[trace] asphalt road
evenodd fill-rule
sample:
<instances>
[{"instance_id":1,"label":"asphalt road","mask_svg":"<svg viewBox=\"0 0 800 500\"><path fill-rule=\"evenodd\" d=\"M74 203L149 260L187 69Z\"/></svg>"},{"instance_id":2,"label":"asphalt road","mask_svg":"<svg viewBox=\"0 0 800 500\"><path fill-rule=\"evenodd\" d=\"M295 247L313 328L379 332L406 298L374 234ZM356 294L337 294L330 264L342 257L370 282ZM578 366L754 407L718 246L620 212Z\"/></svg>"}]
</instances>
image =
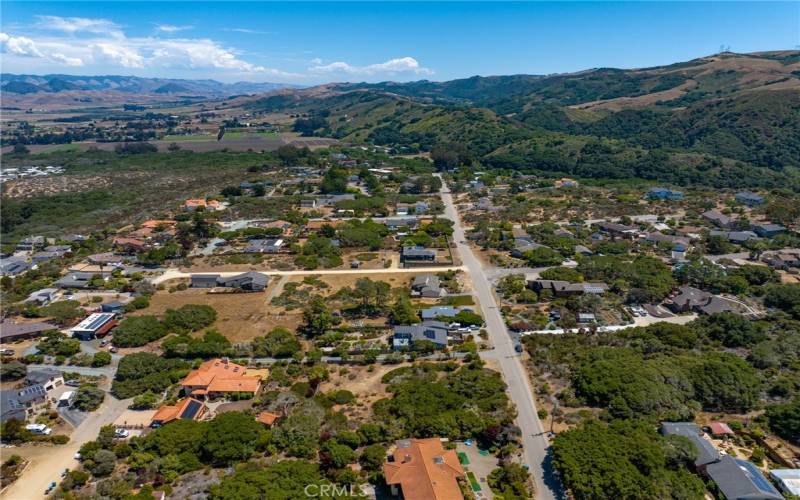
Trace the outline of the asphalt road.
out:
<instances>
[{"instance_id":1,"label":"asphalt road","mask_svg":"<svg viewBox=\"0 0 800 500\"><path fill-rule=\"evenodd\" d=\"M517 423L522 432L524 460L529 467L536 486L536 498L544 500L563 498L562 489L552 467L549 452L550 445L543 433L544 429L538 417L531 385L526 372L514 348L514 342L506 328L481 262L477 259L468 245L460 242L466 241L463 227L449 190L443 183L441 195L445 208L444 215L455 222L453 235L464 266L470 275L486 322L488 334L494 348L489 357L499 360L503 376L508 387L509 396L515 404L518 412Z\"/></svg>"}]
</instances>

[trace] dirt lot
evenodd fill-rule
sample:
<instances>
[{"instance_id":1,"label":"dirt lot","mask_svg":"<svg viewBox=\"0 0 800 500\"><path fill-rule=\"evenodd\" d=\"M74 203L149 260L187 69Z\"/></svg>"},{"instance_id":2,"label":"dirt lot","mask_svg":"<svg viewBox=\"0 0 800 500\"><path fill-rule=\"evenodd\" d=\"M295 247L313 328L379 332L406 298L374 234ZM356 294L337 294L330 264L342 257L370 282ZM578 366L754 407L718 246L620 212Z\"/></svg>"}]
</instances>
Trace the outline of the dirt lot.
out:
<instances>
[{"instance_id":1,"label":"dirt lot","mask_svg":"<svg viewBox=\"0 0 800 500\"><path fill-rule=\"evenodd\" d=\"M344 410L350 419L367 420L370 414L370 409L375 401L389 396L385 389L385 385L381 383L381 378L388 372L402 366L408 366L409 362L395 365L373 365L373 372L366 366L353 366L345 365L340 367L332 366L330 380L320 387L323 392L339 390L347 390L355 394L355 402ZM343 406L336 406L335 410L346 408Z\"/></svg>"},{"instance_id":2,"label":"dirt lot","mask_svg":"<svg viewBox=\"0 0 800 500\"><path fill-rule=\"evenodd\" d=\"M302 315L301 311L285 312L275 312L274 308L268 306L267 298L271 288L277 285L273 282L265 293L209 294L207 290L199 289L189 289L172 293L165 291L160 291L153 296L149 307L137 314L147 314L160 315L170 308L174 309L186 304L202 304L212 306L217 312L218 319L213 326L233 342L245 342L257 336L263 335L276 326L284 326L294 330L302 321Z\"/></svg>"}]
</instances>

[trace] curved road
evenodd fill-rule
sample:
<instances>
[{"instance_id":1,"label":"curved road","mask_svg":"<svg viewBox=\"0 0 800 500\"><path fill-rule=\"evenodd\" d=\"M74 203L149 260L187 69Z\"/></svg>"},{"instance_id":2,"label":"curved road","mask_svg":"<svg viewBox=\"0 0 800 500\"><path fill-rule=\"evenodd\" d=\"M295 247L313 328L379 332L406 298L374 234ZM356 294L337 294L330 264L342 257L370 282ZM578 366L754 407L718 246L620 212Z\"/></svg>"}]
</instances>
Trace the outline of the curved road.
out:
<instances>
[{"instance_id":1,"label":"curved road","mask_svg":"<svg viewBox=\"0 0 800 500\"><path fill-rule=\"evenodd\" d=\"M495 349L487 356L499 360L510 398L515 404L518 412L517 423L522 433L524 460L529 467L536 486L536 499L549 500L563 497L562 489L550 463L549 454L550 445L543 433L544 429L538 417L532 390L527 374L514 347L514 343L509 334L498 308L489 282L483 267L467 244L463 227L448 187L444 184L440 193L445 206L444 215L455 222L453 237L465 268L470 275L486 322L488 334Z\"/></svg>"}]
</instances>

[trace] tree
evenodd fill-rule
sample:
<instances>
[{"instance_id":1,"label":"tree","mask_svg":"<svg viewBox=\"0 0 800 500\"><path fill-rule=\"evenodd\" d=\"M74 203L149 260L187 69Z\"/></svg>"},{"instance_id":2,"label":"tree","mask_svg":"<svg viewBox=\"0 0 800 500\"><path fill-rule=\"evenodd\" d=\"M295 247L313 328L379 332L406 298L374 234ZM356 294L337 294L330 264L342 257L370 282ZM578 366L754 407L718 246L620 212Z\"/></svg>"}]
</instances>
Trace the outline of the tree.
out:
<instances>
[{"instance_id":1,"label":"tree","mask_svg":"<svg viewBox=\"0 0 800 500\"><path fill-rule=\"evenodd\" d=\"M786 404L767 406L766 413L767 421L774 432L780 436L792 442L796 442L800 441L800 396L791 402Z\"/></svg>"},{"instance_id":2,"label":"tree","mask_svg":"<svg viewBox=\"0 0 800 500\"><path fill-rule=\"evenodd\" d=\"M330 308L327 305L322 297L315 296L303 311L303 315L305 323L303 329L309 336L314 337L324 334L326 331L337 323Z\"/></svg>"},{"instance_id":3,"label":"tree","mask_svg":"<svg viewBox=\"0 0 800 500\"><path fill-rule=\"evenodd\" d=\"M0 366L0 381L4 382L22 379L27 375L27 366L17 361L12 361L10 362L3 362Z\"/></svg>"},{"instance_id":4,"label":"tree","mask_svg":"<svg viewBox=\"0 0 800 500\"><path fill-rule=\"evenodd\" d=\"M255 445L262 427L252 416L241 412L226 412L215 417L209 424L205 439L202 445L202 453L206 460L214 465L221 466L248 459L255 449Z\"/></svg>"},{"instance_id":5,"label":"tree","mask_svg":"<svg viewBox=\"0 0 800 500\"><path fill-rule=\"evenodd\" d=\"M92 458L94 464L91 468L92 474L97 477L109 476L114 470L116 463L117 457L112 451L101 449L96 452Z\"/></svg>"},{"instance_id":6,"label":"tree","mask_svg":"<svg viewBox=\"0 0 800 500\"><path fill-rule=\"evenodd\" d=\"M251 344L254 357L271 357L282 358L289 357L302 350L300 342L291 331L284 327L276 327L264 336L254 338Z\"/></svg>"},{"instance_id":7,"label":"tree","mask_svg":"<svg viewBox=\"0 0 800 500\"><path fill-rule=\"evenodd\" d=\"M119 347L138 347L159 339L165 336L167 332L167 328L153 316L133 316L125 319L116 327L112 341L113 345Z\"/></svg>"},{"instance_id":8,"label":"tree","mask_svg":"<svg viewBox=\"0 0 800 500\"><path fill-rule=\"evenodd\" d=\"M572 429L558 434L553 443L553 464L560 473L565 485L576 499L669 498L703 499L705 488L700 479L683 467L668 463L665 454L665 440L647 423L629 420L615 420L607 425L593 419Z\"/></svg>"},{"instance_id":9,"label":"tree","mask_svg":"<svg viewBox=\"0 0 800 500\"><path fill-rule=\"evenodd\" d=\"M320 191L325 194L338 193L344 193L347 188L347 181L348 175L346 170L338 167L331 167L326 172L320 185Z\"/></svg>"},{"instance_id":10,"label":"tree","mask_svg":"<svg viewBox=\"0 0 800 500\"><path fill-rule=\"evenodd\" d=\"M133 402L131 408L140 410L151 409L155 407L158 402L158 396L151 391L147 391L133 398Z\"/></svg>"},{"instance_id":11,"label":"tree","mask_svg":"<svg viewBox=\"0 0 800 500\"><path fill-rule=\"evenodd\" d=\"M750 410L757 404L761 388L761 383L756 374L754 369L738 356L728 353L714 353L705 356L697 367L690 371L697 399L701 402L704 408L710 411L718 411L744 413Z\"/></svg>"},{"instance_id":12,"label":"tree","mask_svg":"<svg viewBox=\"0 0 800 500\"><path fill-rule=\"evenodd\" d=\"M187 304L177 309L167 309L164 319L164 325L169 331L182 332L190 332L199 330L212 324L216 319L217 315L215 309L209 305Z\"/></svg>"},{"instance_id":13,"label":"tree","mask_svg":"<svg viewBox=\"0 0 800 500\"><path fill-rule=\"evenodd\" d=\"M319 439L320 427L320 421L314 415L305 413L295 412L280 423L277 428L273 429L273 441L277 447L288 455L293 457L310 458L314 457L316 453Z\"/></svg>"},{"instance_id":14,"label":"tree","mask_svg":"<svg viewBox=\"0 0 800 500\"><path fill-rule=\"evenodd\" d=\"M725 347L747 347L752 346L768 338L763 327L759 324L740 315L731 313L720 313L702 317L694 321L692 325L700 333L714 340L720 341Z\"/></svg>"},{"instance_id":15,"label":"tree","mask_svg":"<svg viewBox=\"0 0 800 500\"><path fill-rule=\"evenodd\" d=\"M122 399L129 398L150 391L159 393L185 376L188 371L189 365L184 361L176 359L166 359L151 353L142 352L126 355L120 360L112 387L112 394L116 397Z\"/></svg>"},{"instance_id":16,"label":"tree","mask_svg":"<svg viewBox=\"0 0 800 500\"><path fill-rule=\"evenodd\" d=\"M112 357L110 353L103 351L95 353L92 359L92 367L100 367L109 365L112 361Z\"/></svg>"},{"instance_id":17,"label":"tree","mask_svg":"<svg viewBox=\"0 0 800 500\"><path fill-rule=\"evenodd\" d=\"M359 460L363 467L370 471L375 471L379 470L385 461L387 456L386 451L382 445L376 444L367 446L363 449Z\"/></svg>"},{"instance_id":18,"label":"tree","mask_svg":"<svg viewBox=\"0 0 800 500\"><path fill-rule=\"evenodd\" d=\"M320 494L320 486L330 484L321 476L318 465L302 460L284 460L264 468L254 463L249 463L240 468L233 474L226 475L219 484L213 485L210 490L209 500L225 500L229 499L246 500L293 500L307 497L309 493ZM338 494L325 497L338 498Z\"/></svg>"},{"instance_id":19,"label":"tree","mask_svg":"<svg viewBox=\"0 0 800 500\"><path fill-rule=\"evenodd\" d=\"M487 481L496 498L500 498L503 500L523 500L531 498L531 494L528 490L527 485L530 474L520 464L512 462L506 462L500 467L493 470L488 477Z\"/></svg>"},{"instance_id":20,"label":"tree","mask_svg":"<svg viewBox=\"0 0 800 500\"><path fill-rule=\"evenodd\" d=\"M356 461L356 455L352 448L346 445L338 443L335 439L330 439L322 445L320 452L320 460L323 467L330 469L340 469Z\"/></svg>"},{"instance_id":21,"label":"tree","mask_svg":"<svg viewBox=\"0 0 800 500\"><path fill-rule=\"evenodd\" d=\"M105 396L105 392L97 387L89 385L83 385L77 389L73 405L74 407L80 410L90 412L98 409L104 400Z\"/></svg>"},{"instance_id":22,"label":"tree","mask_svg":"<svg viewBox=\"0 0 800 500\"><path fill-rule=\"evenodd\" d=\"M418 323L420 320L415 310L408 297L401 295L397 299L390 313L392 323L399 325L408 325Z\"/></svg>"}]
</instances>

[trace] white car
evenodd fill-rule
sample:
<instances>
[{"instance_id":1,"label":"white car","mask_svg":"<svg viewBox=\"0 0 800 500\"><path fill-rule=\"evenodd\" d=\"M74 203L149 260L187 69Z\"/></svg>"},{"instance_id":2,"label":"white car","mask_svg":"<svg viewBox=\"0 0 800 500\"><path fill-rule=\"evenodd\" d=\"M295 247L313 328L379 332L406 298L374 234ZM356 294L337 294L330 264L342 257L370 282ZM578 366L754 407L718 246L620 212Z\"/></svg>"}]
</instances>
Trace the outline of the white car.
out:
<instances>
[{"instance_id":1,"label":"white car","mask_svg":"<svg viewBox=\"0 0 800 500\"><path fill-rule=\"evenodd\" d=\"M130 433L127 429L121 428L116 428L114 434L115 438L125 438L129 437Z\"/></svg>"},{"instance_id":2,"label":"white car","mask_svg":"<svg viewBox=\"0 0 800 500\"><path fill-rule=\"evenodd\" d=\"M47 426L43 424L30 424L26 426L26 430L34 434L41 435L51 435L52 429Z\"/></svg>"}]
</instances>

